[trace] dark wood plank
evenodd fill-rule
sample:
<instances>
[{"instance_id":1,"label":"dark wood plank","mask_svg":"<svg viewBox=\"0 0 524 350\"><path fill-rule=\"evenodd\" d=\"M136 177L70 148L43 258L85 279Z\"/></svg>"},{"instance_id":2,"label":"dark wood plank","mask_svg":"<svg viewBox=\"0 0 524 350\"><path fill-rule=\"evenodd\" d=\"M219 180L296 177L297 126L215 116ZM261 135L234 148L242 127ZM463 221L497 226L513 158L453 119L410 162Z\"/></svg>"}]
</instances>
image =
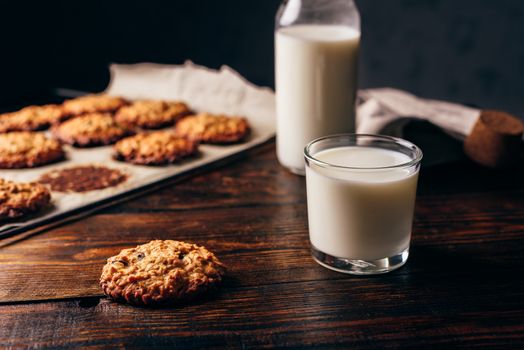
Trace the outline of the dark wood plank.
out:
<instances>
[{"instance_id":1,"label":"dark wood plank","mask_svg":"<svg viewBox=\"0 0 524 350\"><path fill-rule=\"evenodd\" d=\"M106 209L86 219L0 242L0 344L9 347L93 348L124 347L134 348L178 346L198 348L247 347L290 347L389 348L455 347L524 348L524 266L521 261L524 244L524 190L522 169L494 172L466 163L422 170L416 209L411 257L406 266L388 275L368 278L348 276L320 268L309 256L305 186L304 179L290 174L279 167L272 147L252 158L165 188L141 198ZM100 296L97 280L105 258L126 247L142 243L154 238L187 240L210 247L230 268L230 274L219 291L195 303L171 309L141 309L113 303Z\"/></svg>"},{"instance_id":2,"label":"dark wood plank","mask_svg":"<svg viewBox=\"0 0 524 350\"><path fill-rule=\"evenodd\" d=\"M179 209L167 209L161 212L152 212L100 214L33 237L17 244L11 244L0 249L0 299L4 302L101 295L97 280L105 259L122 249L155 239L174 239L195 242L206 246L216 252L242 281L250 285L322 279L325 271L315 265L309 257L305 204L284 205L266 202L265 206L236 208L233 221L231 208ZM434 196L421 198L417 206L413 243L415 255L420 246L434 251L435 260L446 260L448 255L464 264L473 259L478 264L486 264L489 272L493 272L501 266L489 266L489 260L496 260L497 264L505 264L506 273L520 268L518 250L523 239L524 223L524 202L519 204L518 195L505 195L506 199L516 197L510 210L500 205L501 196L489 195L481 202L477 196L442 197ZM422 268L410 261L411 267L416 270ZM447 206L450 210L437 209Z\"/></svg>"},{"instance_id":3,"label":"dark wood plank","mask_svg":"<svg viewBox=\"0 0 524 350\"><path fill-rule=\"evenodd\" d=\"M454 298L444 299L440 295L450 293L442 289L435 291L429 285L421 290L406 288L411 282L391 284L400 280L388 276L363 289L356 279L325 281L320 285L314 282L304 282L247 288L223 288L219 294L197 303L174 309L141 309L113 303L103 299L99 303L97 299L2 306L3 315L0 319L0 337L7 346L42 346L72 348L154 348L170 346L196 348L306 347L316 346L322 348L333 347L358 349L397 348L421 349L430 346L465 348L486 347L492 349L522 348L524 333L522 322L522 309L510 304L492 303L486 297L482 306L473 301L459 306ZM517 299L517 295L509 293L510 298Z\"/></svg>"}]
</instances>

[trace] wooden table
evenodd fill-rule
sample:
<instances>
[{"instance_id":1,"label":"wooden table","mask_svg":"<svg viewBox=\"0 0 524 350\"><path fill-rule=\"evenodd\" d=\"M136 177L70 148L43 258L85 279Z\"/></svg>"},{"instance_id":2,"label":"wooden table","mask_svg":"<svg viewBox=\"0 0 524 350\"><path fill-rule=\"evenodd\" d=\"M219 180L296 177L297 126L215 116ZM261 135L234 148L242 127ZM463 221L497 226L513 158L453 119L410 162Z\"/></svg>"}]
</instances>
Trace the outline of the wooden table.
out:
<instances>
[{"instance_id":1,"label":"wooden table","mask_svg":"<svg viewBox=\"0 0 524 350\"><path fill-rule=\"evenodd\" d=\"M170 347L215 348L290 347L351 348L355 349L444 347L449 348L524 348L524 170L492 171L465 162L421 170L410 260L406 266L390 274L373 277L358 277L341 274L320 267L310 257L307 228L305 180L283 170L274 158L274 145L268 145L234 164L166 187L153 193L101 211L89 217L56 227L33 232L0 242L0 346L11 348L155 348ZM166 309L146 309L113 303L101 295L98 279L105 258L126 247L143 243L155 238L190 241L207 246L229 266L230 274L218 292L185 306Z\"/></svg>"}]
</instances>

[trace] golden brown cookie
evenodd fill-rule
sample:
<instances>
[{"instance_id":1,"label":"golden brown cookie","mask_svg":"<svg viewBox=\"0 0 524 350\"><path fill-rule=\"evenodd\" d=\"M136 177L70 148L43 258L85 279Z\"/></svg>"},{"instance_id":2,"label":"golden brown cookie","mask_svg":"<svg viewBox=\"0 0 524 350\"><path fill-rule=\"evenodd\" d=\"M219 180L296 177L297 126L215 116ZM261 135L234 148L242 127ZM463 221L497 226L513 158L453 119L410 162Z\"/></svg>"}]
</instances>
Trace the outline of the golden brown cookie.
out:
<instances>
[{"instance_id":1,"label":"golden brown cookie","mask_svg":"<svg viewBox=\"0 0 524 350\"><path fill-rule=\"evenodd\" d=\"M107 296L114 300L121 301L136 305L153 305L170 304L189 299L208 290L221 281L226 271L225 266L219 261L215 255L202 246L173 240L154 240L148 243L132 248L123 250L117 255L109 258L103 268L100 280L100 285Z\"/></svg>"},{"instance_id":2,"label":"golden brown cookie","mask_svg":"<svg viewBox=\"0 0 524 350\"><path fill-rule=\"evenodd\" d=\"M171 125L173 125L176 121L190 113L190 109L185 103L173 101L151 100L140 100L133 103L118 110L115 117L120 124L129 126L130 127L137 127L147 129L156 129Z\"/></svg>"},{"instance_id":3,"label":"golden brown cookie","mask_svg":"<svg viewBox=\"0 0 524 350\"><path fill-rule=\"evenodd\" d=\"M103 166L87 165L54 170L40 176L38 182L49 186L52 191L63 192L84 192L112 187L116 186L127 180L127 175L116 169L112 169Z\"/></svg>"},{"instance_id":4,"label":"golden brown cookie","mask_svg":"<svg viewBox=\"0 0 524 350\"><path fill-rule=\"evenodd\" d=\"M36 106L29 106L15 112L0 114L0 133L15 131L33 131L44 130L53 124L63 120L67 117L60 105L48 104L50 105Z\"/></svg>"},{"instance_id":5,"label":"golden brown cookie","mask_svg":"<svg viewBox=\"0 0 524 350\"><path fill-rule=\"evenodd\" d=\"M89 95L83 96L77 98L65 101L62 106L65 113L69 115L76 116L89 113L103 113L105 112L112 113L127 104L126 100L120 97L101 94L93 94Z\"/></svg>"},{"instance_id":6,"label":"golden brown cookie","mask_svg":"<svg viewBox=\"0 0 524 350\"><path fill-rule=\"evenodd\" d=\"M216 115L205 113L186 117L178 122L175 127L176 133L181 136L204 143L219 144L225 144L238 142L243 140L250 132L250 126L245 118L220 115Z\"/></svg>"},{"instance_id":7,"label":"golden brown cookie","mask_svg":"<svg viewBox=\"0 0 524 350\"><path fill-rule=\"evenodd\" d=\"M157 132L145 133L126 138L116 143L114 147L116 153L115 158L121 160L131 163L145 165L157 165L174 163L182 159L193 155L198 152L198 143L175 135L173 132L165 131L155 131Z\"/></svg>"},{"instance_id":8,"label":"golden brown cookie","mask_svg":"<svg viewBox=\"0 0 524 350\"><path fill-rule=\"evenodd\" d=\"M111 115L107 113L90 113L69 120L52 128L54 136L63 142L78 147L89 147L112 144L124 137L131 134L131 131L123 127L116 123Z\"/></svg>"},{"instance_id":9,"label":"golden brown cookie","mask_svg":"<svg viewBox=\"0 0 524 350\"><path fill-rule=\"evenodd\" d=\"M524 133L524 123L517 117L501 111L491 110L482 110L478 119L471 132L464 141L464 150L470 159L482 165L489 167L508 167L520 164L523 160L518 156L522 147L522 137Z\"/></svg>"},{"instance_id":10,"label":"golden brown cookie","mask_svg":"<svg viewBox=\"0 0 524 350\"><path fill-rule=\"evenodd\" d=\"M0 221L16 218L35 212L48 205L51 198L49 190L44 186L37 183L18 183L2 179L0 179Z\"/></svg>"},{"instance_id":11,"label":"golden brown cookie","mask_svg":"<svg viewBox=\"0 0 524 350\"><path fill-rule=\"evenodd\" d=\"M62 160L66 156L60 143L47 137L43 133L22 131L20 132L13 132L0 134L0 168L27 168L34 167Z\"/></svg>"}]
</instances>

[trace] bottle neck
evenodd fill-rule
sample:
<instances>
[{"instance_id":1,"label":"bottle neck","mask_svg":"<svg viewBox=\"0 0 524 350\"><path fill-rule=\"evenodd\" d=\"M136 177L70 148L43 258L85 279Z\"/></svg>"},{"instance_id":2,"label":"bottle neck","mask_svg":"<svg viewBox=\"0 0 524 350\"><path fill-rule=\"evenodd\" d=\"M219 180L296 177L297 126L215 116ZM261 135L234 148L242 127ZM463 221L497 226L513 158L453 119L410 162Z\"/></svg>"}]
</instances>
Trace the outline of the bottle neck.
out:
<instances>
[{"instance_id":1,"label":"bottle neck","mask_svg":"<svg viewBox=\"0 0 524 350\"><path fill-rule=\"evenodd\" d=\"M298 24L312 24L341 25L351 27L360 31L360 17L356 6L353 0L285 0L280 7L276 19L276 28Z\"/></svg>"}]
</instances>

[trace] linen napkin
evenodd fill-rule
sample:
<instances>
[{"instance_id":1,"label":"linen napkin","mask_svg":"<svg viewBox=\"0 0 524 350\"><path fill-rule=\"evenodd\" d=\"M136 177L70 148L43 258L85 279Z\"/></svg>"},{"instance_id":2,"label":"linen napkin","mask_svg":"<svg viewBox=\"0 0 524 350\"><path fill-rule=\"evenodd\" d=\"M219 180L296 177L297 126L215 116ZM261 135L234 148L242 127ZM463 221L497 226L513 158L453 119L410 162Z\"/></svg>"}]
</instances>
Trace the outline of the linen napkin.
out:
<instances>
[{"instance_id":1,"label":"linen napkin","mask_svg":"<svg viewBox=\"0 0 524 350\"><path fill-rule=\"evenodd\" d=\"M357 109L357 133L381 133L388 129L389 126L400 120L407 122L411 119L416 119L425 120L440 128L450 135L458 139L464 139L471 131L480 114L480 110L452 103L434 100L418 98L411 94L401 90L390 88L379 88L375 89L360 90L358 96L361 102ZM402 137L402 126L398 130L398 136Z\"/></svg>"}]
</instances>

